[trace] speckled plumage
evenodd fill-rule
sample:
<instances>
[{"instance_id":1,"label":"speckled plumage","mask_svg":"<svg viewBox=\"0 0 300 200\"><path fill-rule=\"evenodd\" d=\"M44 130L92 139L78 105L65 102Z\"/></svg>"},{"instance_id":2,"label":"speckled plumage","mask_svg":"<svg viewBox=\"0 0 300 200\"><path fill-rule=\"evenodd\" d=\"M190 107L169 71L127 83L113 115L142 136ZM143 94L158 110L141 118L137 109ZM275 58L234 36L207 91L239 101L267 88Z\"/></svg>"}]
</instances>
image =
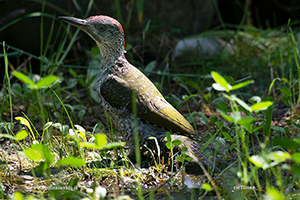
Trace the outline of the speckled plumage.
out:
<instances>
[{"instance_id":1,"label":"speckled plumage","mask_svg":"<svg viewBox=\"0 0 300 200\"><path fill-rule=\"evenodd\" d=\"M136 103L137 109L139 141L140 146L145 144L151 148L156 148L153 144L153 140L149 141L149 137L156 137L160 144L164 149L166 141L166 131L170 131L199 139L194 129L179 112L168 103L149 79L141 72L129 63L125 57L124 42L124 32L120 23L114 19L106 16L93 16L84 20L71 17L60 17L65 21L85 31L96 43L99 48L101 60L101 68L98 80L98 90L101 106L113 123L114 128L124 133L127 144L130 148L129 157L134 157L135 153L135 149L133 129L132 96L134 90L136 94ZM189 149L191 154L196 155L201 161L206 163L206 157L196 151L200 149L198 144L190 139L180 135L173 135L172 138L181 140L183 144L180 146L185 146Z\"/></svg>"}]
</instances>

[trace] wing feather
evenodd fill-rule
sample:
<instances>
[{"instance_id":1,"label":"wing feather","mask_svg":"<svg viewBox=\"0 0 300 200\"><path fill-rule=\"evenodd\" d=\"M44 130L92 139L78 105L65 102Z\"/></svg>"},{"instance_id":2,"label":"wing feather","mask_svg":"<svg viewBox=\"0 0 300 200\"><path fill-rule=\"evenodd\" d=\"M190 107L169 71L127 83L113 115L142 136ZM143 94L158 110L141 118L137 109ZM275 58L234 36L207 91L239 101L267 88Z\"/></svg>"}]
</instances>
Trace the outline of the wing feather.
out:
<instances>
[{"instance_id":1,"label":"wing feather","mask_svg":"<svg viewBox=\"0 0 300 200\"><path fill-rule=\"evenodd\" d=\"M148 78L141 72L135 68L131 68L130 71L132 73L115 73L114 75L108 76L101 86L101 93L102 97L114 107L120 109L125 109L132 113L132 91L136 91L137 114L139 118L167 129L175 132L179 132L188 135L194 135L195 131L188 121L170 104L166 101L158 90Z\"/></svg>"}]
</instances>

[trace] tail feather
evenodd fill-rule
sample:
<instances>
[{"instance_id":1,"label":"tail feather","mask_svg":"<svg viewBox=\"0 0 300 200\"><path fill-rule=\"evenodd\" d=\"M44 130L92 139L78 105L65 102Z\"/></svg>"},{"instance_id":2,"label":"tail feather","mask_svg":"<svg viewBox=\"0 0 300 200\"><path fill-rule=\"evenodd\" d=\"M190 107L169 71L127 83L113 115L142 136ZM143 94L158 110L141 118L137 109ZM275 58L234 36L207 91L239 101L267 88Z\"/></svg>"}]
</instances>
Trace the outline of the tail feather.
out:
<instances>
[{"instance_id":1,"label":"tail feather","mask_svg":"<svg viewBox=\"0 0 300 200\"><path fill-rule=\"evenodd\" d=\"M200 144L198 142L194 141L187 137L180 135L171 135L172 140L180 140L181 142L181 144L177 147L179 152L183 147L186 147L188 151L187 154L190 157L197 163L200 164L200 163L206 167L214 167L217 171L221 171L220 169L215 166L213 166L213 163L209 160L206 157L201 151L200 153L201 148Z\"/></svg>"}]
</instances>

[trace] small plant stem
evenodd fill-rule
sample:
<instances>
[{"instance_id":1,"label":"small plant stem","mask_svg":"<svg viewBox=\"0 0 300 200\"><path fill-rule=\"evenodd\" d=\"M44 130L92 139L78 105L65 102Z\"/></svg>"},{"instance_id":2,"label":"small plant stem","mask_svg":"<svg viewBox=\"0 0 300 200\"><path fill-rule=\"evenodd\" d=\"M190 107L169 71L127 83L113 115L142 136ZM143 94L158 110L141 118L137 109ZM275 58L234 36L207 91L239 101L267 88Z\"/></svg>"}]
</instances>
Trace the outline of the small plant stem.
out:
<instances>
[{"instance_id":1,"label":"small plant stem","mask_svg":"<svg viewBox=\"0 0 300 200\"><path fill-rule=\"evenodd\" d=\"M140 150L139 137L138 128L137 113L136 96L137 95L135 91L133 91L132 94L132 104L133 120L133 130L134 136L135 148L136 160L138 167L140 167L141 159Z\"/></svg>"},{"instance_id":2,"label":"small plant stem","mask_svg":"<svg viewBox=\"0 0 300 200\"><path fill-rule=\"evenodd\" d=\"M5 49L5 42L3 42L3 50L4 54L5 66L5 76L7 81L9 97L10 114L11 116L11 122L13 122L13 118L12 105L11 90L11 88L10 81L8 71L8 59Z\"/></svg>"},{"instance_id":3,"label":"small plant stem","mask_svg":"<svg viewBox=\"0 0 300 200\"><path fill-rule=\"evenodd\" d=\"M41 17L40 32L40 55L42 58L43 52L43 35L44 37L43 28L43 24L44 26L43 21L44 17L43 16L45 4L45 0L44 0L42 6ZM43 59L40 59L40 72L44 71L42 70L43 64L44 64Z\"/></svg>"},{"instance_id":4,"label":"small plant stem","mask_svg":"<svg viewBox=\"0 0 300 200\"><path fill-rule=\"evenodd\" d=\"M41 117L43 126L45 123L46 123L44 109L42 103L42 98L38 90L39 89L35 89L36 94L38 101L39 106L41 111Z\"/></svg>"},{"instance_id":5,"label":"small plant stem","mask_svg":"<svg viewBox=\"0 0 300 200\"><path fill-rule=\"evenodd\" d=\"M107 122L108 129L110 136L111 139L114 143L115 141L115 139L113 129L113 125L111 119L108 115L106 111L105 110L105 114ZM113 149L115 155L115 159L119 160L118 159L118 154L117 149L115 146Z\"/></svg>"},{"instance_id":6,"label":"small plant stem","mask_svg":"<svg viewBox=\"0 0 300 200\"><path fill-rule=\"evenodd\" d=\"M198 132L196 124L195 120L193 117L193 122L194 128L196 132L197 134ZM191 115L191 112L187 101L186 99L186 103L189 115Z\"/></svg>"},{"instance_id":7,"label":"small plant stem","mask_svg":"<svg viewBox=\"0 0 300 200\"><path fill-rule=\"evenodd\" d=\"M75 133L75 129L73 123L69 114L66 108L61 100L54 90L52 90L52 91L59 101L64 109L68 117L71 127L74 131Z\"/></svg>"}]
</instances>

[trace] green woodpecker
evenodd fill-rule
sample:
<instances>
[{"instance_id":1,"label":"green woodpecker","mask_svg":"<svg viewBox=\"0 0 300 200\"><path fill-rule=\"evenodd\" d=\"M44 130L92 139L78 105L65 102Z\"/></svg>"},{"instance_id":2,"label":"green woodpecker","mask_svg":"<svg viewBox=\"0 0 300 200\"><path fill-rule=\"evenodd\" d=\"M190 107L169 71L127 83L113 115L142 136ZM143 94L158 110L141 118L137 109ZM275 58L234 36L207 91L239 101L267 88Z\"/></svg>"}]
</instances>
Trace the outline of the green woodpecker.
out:
<instances>
[{"instance_id":1,"label":"green woodpecker","mask_svg":"<svg viewBox=\"0 0 300 200\"><path fill-rule=\"evenodd\" d=\"M200 148L199 144L185 136L200 139L188 121L170 104L166 101L162 95L150 80L139 70L127 61L125 57L125 48L124 32L120 23L111 17L99 15L101 16L92 16L86 19L80 19L72 17L59 17L64 21L86 32L96 43L100 51L101 63L99 75L97 81L97 88L101 106L111 120L115 129L123 132L126 142L130 149L128 158L135 158L134 125L132 106L133 93L135 93L135 99L137 111L137 126L139 142L140 146L146 145L155 151L156 147L155 142L148 137L155 137L159 143L161 150L165 152L166 136L166 132L170 131L179 135L171 135L172 139L178 139L183 142L178 148L185 146L189 151L189 155L195 159L207 164L207 160L204 155L199 152Z\"/></svg>"}]
</instances>

